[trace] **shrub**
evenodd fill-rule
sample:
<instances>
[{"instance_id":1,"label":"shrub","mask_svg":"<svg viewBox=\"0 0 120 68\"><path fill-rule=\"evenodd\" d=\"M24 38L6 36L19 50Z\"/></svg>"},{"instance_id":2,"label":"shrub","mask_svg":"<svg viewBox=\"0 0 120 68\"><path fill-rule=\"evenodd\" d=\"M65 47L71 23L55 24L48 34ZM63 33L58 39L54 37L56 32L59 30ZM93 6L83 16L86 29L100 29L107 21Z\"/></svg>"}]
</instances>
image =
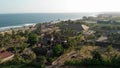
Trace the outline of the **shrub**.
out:
<instances>
[{"instance_id":1,"label":"shrub","mask_svg":"<svg viewBox=\"0 0 120 68\"><path fill-rule=\"evenodd\" d=\"M32 45L36 44L38 41L39 40L37 35L33 33L30 33L28 36L28 42Z\"/></svg>"},{"instance_id":2,"label":"shrub","mask_svg":"<svg viewBox=\"0 0 120 68\"><path fill-rule=\"evenodd\" d=\"M109 45L106 50L106 51L110 52L114 50L113 49L112 45Z\"/></svg>"},{"instance_id":3,"label":"shrub","mask_svg":"<svg viewBox=\"0 0 120 68\"><path fill-rule=\"evenodd\" d=\"M53 51L54 55L56 56L60 56L63 52L64 51L61 45L58 44L54 46Z\"/></svg>"}]
</instances>

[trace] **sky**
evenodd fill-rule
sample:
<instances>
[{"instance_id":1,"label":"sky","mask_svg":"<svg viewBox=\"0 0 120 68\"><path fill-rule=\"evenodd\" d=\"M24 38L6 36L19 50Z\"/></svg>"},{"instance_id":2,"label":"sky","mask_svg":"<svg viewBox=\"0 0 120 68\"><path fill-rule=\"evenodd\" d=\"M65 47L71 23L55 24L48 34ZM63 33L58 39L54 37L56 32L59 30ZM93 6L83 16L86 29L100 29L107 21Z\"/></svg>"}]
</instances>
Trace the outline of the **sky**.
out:
<instances>
[{"instance_id":1,"label":"sky","mask_svg":"<svg viewBox=\"0 0 120 68\"><path fill-rule=\"evenodd\" d=\"M0 13L69 13L78 12L76 13L83 12L91 12L89 13L94 12L120 12L120 0L0 0Z\"/></svg>"}]
</instances>

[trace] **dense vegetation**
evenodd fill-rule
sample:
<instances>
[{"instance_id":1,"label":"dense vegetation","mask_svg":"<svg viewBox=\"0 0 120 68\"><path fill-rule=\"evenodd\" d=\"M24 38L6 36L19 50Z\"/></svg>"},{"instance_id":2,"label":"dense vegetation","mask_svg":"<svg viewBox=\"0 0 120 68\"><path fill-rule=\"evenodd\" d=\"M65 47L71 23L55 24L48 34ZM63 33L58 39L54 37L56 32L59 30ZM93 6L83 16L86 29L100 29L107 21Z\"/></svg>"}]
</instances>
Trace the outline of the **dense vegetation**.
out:
<instances>
[{"instance_id":1,"label":"dense vegetation","mask_svg":"<svg viewBox=\"0 0 120 68\"><path fill-rule=\"evenodd\" d=\"M68 65L73 66L71 65L84 66L82 65L87 66L114 66L112 67L116 66L116 67L120 65L120 53L113 49L111 45L109 46L104 50L102 50L102 51L97 48L97 51L96 49L92 49L92 51L90 51L90 53L89 57L85 58L85 57L80 59L76 59L79 57L75 57L77 58L73 60L74 59L70 59L68 60L63 64ZM83 50L82 48L80 51L84 52L83 51ZM89 53L84 54L87 56ZM86 50L87 52L88 49L84 49L84 50ZM90 48L89 46L88 48Z\"/></svg>"},{"instance_id":2,"label":"dense vegetation","mask_svg":"<svg viewBox=\"0 0 120 68\"><path fill-rule=\"evenodd\" d=\"M47 66L51 65L53 61L54 61L58 58L63 55L68 54L73 51L76 56L69 56L73 58L66 58L68 59L65 63L65 65L99 65L108 66L106 65L113 66L119 66L120 64L120 57L119 46L115 45L120 43L118 40L120 40L118 31L120 28L120 26L118 25L103 24L105 23L103 22L100 24L92 23L94 24L89 24L84 22L84 19L86 20L87 19L86 17L82 20L78 21L70 21L72 20L65 21L61 21L61 23L52 24L48 23L38 24L34 27L34 30L31 26L31 28L27 30L22 30L14 31L14 28L11 33L7 32L3 33L5 34L0 34L0 51L9 51L15 54L15 55L12 61L9 61L5 63L1 64L0 63L0 68L44 68ZM107 41L104 43L107 45L104 45L103 41L99 42L100 44L99 46L96 41L100 36L104 36L108 37ZM90 26L90 31L84 31L81 26L81 24L84 24ZM59 27L60 31L57 29L55 29L55 27ZM112 32L111 30L115 31L117 32ZM106 22L109 23L109 21ZM88 46L89 44L90 46L90 47Z\"/></svg>"}]
</instances>

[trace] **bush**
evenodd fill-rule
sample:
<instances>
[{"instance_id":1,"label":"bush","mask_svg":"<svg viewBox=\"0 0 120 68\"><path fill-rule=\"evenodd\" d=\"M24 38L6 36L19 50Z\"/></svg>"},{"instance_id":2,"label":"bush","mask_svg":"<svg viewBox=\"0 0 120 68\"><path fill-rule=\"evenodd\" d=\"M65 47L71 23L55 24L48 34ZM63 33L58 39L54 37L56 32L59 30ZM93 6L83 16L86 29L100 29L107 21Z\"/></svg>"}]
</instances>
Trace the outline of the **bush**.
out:
<instances>
[{"instance_id":1,"label":"bush","mask_svg":"<svg viewBox=\"0 0 120 68\"><path fill-rule=\"evenodd\" d=\"M93 59L89 58L76 60L71 60L65 61L65 63L63 64L68 65L83 65L87 66L85 65L89 66L93 65L91 66L120 66L120 57L117 57L115 56L113 57L109 60L104 60L104 59L101 61L100 61L97 59L91 58Z\"/></svg>"},{"instance_id":2,"label":"bush","mask_svg":"<svg viewBox=\"0 0 120 68\"><path fill-rule=\"evenodd\" d=\"M39 40L37 35L33 33L30 33L28 36L28 42L32 45L36 44L38 41Z\"/></svg>"},{"instance_id":3,"label":"bush","mask_svg":"<svg viewBox=\"0 0 120 68\"><path fill-rule=\"evenodd\" d=\"M98 61L102 61L103 59L103 58L99 51L96 50L92 52L93 56L93 59L97 61L98 59Z\"/></svg>"},{"instance_id":4,"label":"bush","mask_svg":"<svg viewBox=\"0 0 120 68\"><path fill-rule=\"evenodd\" d=\"M113 51L113 49L112 45L109 45L106 50L106 51L111 52Z\"/></svg>"},{"instance_id":5,"label":"bush","mask_svg":"<svg viewBox=\"0 0 120 68\"><path fill-rule=\"evenodd\" d=\"M63 52L64 50L62 46L58 44L54 46L53 51L53 52L55 56L60 56Z\"/></svg>"}]
</instances>

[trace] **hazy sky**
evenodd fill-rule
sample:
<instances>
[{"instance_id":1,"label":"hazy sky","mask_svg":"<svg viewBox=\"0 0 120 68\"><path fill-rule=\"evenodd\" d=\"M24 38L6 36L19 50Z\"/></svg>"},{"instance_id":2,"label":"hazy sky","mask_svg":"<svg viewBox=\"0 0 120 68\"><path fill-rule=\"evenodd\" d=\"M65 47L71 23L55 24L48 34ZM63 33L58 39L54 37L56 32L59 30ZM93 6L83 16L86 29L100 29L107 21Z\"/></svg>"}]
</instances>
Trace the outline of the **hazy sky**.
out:
<instances>
[{"instance_id":1,"label":"hazy sky","mask_svg":"<svg viewBox=\"0 0 120 68\"><path fill-rule=\"evenodd\" d=\"M38 13L42 12L46 13L49 12L47 13L66 12L120 12L120 0L0 0L0 13L32 13L36 12Z\"/></svg>"}]
</instances>

